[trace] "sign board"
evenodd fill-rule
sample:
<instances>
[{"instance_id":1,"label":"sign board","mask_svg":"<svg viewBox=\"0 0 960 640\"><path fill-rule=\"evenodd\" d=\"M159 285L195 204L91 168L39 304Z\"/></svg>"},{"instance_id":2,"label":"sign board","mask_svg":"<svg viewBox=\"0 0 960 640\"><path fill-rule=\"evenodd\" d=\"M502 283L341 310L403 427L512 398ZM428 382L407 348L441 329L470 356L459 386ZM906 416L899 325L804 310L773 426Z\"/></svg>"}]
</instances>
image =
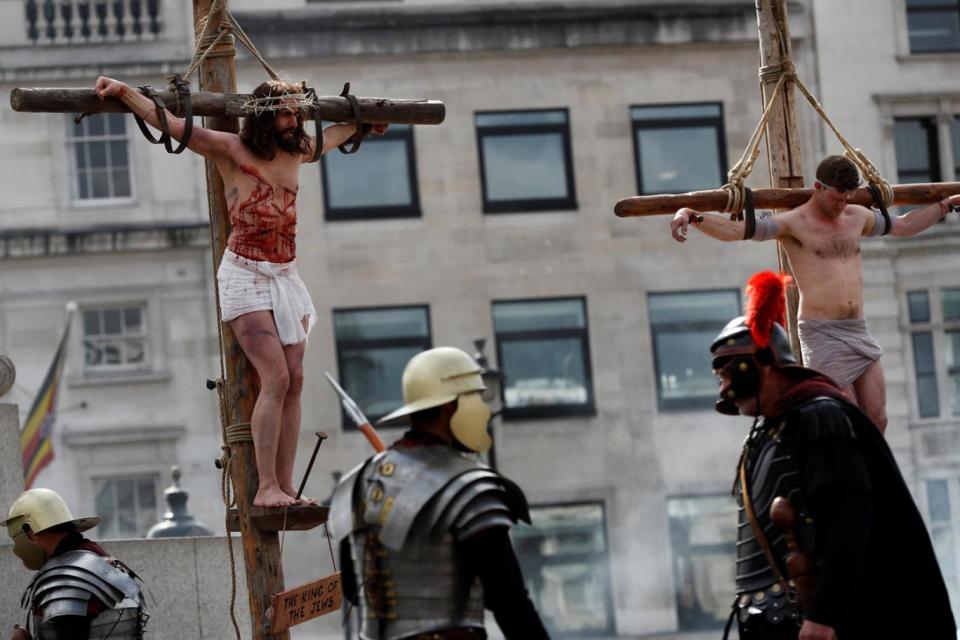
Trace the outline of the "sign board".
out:
<instances>
[{"instance_id":1,"label":"sign board","mask_svg":"<svg viewBox=\"0 0 960 640\"><path fill-rule=\"evenodd\" d=\"M325 578L298 586L272 596L273 621L271 632L278 633L298 624L340 609L342 600L341 572L337 572Z\"/></svg>"}]
</instances>

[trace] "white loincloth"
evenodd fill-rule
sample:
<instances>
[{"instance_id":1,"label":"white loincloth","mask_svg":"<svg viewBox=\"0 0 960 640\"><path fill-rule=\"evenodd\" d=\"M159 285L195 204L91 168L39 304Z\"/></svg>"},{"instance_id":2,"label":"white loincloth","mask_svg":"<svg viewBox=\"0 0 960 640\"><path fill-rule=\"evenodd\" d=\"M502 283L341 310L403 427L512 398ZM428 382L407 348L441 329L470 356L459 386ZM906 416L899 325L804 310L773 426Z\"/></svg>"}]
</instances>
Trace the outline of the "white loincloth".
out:
<instances>
[{"instance_id":1,"label":"white loincloth","mask_svg":"<svg viewBox=\"0 0 960 640\"><path fill-rule=\"evenodd\" d=\"M226 249L217 274L222 321L228 322L242 315L257 311L272 310L279 338L283 345L291 345L305 341L310 331L316 323L317 314L308 291L297 270L295 262L277 263L250 260L238 255L230 249ZM303 319L307 319L307 328L303 326Z\"/></svg>"},{"instance_id":2,"label":"white loincloth","mask_svg":"<svg viewBox=\"0 0 960 640\"><path fill-rule=\"evenodd\" d=\"M798 334L804 366L814 369L830 377L842 389L848 387L865 371L867 367L882 356L883 350L869 332L864 318L851 319L827 320L820 319L798 321Z\"/></svg>"}]
</instances>

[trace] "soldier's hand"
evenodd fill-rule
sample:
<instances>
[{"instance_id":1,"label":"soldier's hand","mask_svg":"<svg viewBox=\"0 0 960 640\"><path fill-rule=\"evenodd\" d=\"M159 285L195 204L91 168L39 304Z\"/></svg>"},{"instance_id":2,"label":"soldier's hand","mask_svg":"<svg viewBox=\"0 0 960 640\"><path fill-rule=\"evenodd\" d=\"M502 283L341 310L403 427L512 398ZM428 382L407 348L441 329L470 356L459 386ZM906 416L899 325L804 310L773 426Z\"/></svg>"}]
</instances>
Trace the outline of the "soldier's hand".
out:
<instances>
[{"instance_id":1,"label":"soldier's hand","mask_svg":"<svg viewBox=\"0 0 960 640\"><path fill-rule=\"evenodd\" d=\"M833 628L828 626L817 623L810 620L805 620L800 630L798 640L836 640L836 635Z\"/></svg>"},{"instance_id":2,"label":"soldier's hand","mask_svg":"<svg viewBox=\"0 0 960 640\"><path fill-rule=\"evenodd\" d=\"M101 75L97 80L94 89L96 94L101 100L108 96L120 96L125 90L125 84L119 81Z\"/></svg>"},{"instance_id":3,"label":"soldier's hand","mask_svg":"<svg viewBox=\"0 0 960 640\"><path fill-rule=\"evenodd\" d=\"M703 218L697 211L687 208L683 208L678 211L671 222L671 231L673 238L679 242L685 242L688 231L688 225L692 224L695 226L702 222Z\"/></svg>"},{"instance_id":4,"label":"soldier's hand","mask_svg":"<svg viewBox=\"0 0 960 640\"><path fill-rule=\"evenodd\" d=\"M31 634L24 628L17 624L15 624L11 635L10 640L32 640Z\"/></svg>"}]
</instances>

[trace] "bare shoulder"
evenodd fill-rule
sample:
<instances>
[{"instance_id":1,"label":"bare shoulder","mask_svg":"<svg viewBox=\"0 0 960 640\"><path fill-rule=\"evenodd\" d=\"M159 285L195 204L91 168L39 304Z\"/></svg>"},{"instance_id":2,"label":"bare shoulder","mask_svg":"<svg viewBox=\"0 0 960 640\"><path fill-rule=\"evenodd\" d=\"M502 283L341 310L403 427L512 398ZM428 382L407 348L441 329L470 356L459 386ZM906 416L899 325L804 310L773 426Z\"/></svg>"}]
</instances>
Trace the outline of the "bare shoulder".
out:
<instances>
[{"instance_id":1,"label":"bare shoulder","mask_svg":"<svg viewBox=\"0 0 960 640\"><path fill-rule=\"evenodd\" d=\"M195 127L189 140L189 148L200 155L219 162L225 157L233 156L238 145L242 145L238 135L234 133L219 131L203 127Z\"/></svg>"},{"instance_id":2,"label":"bare shoulder","mask_svg":"<svg viewBox=\"0 0 960 640\"><path fill-rule=\"evenodd\" d=\"M872 210L861 205L855 204L850 204L845 208L844 213L851 218L850 226L855 228L859 232L866 235L872 231L875 218Z\"/></svg>"},{"instance_id":3,"label":"bare shoulder","mask_svg":"<svg viewBox=\"0 0 960 640\"><path fill-rule=\"evenodd\" d=\"M803 205L783 212L776 215L776 219L779 227L778 238L789 237L793 238L796 237L796 232L803 227L804 223L805 214Z\"/></svg>"}]
</instances>

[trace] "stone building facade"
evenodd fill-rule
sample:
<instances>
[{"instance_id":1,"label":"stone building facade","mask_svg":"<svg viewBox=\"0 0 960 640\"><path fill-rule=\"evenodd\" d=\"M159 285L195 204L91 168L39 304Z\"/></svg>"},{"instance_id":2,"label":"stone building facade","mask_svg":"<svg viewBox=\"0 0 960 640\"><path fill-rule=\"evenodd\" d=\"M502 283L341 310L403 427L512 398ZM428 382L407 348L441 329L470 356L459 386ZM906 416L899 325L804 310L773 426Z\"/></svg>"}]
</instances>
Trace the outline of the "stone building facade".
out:
<instances>
[{"instance_id":1,"label":"stone building facade","mask_svg":"<svg viewBox=\"0 0 960 640\"><path fill-rule=\"evenodd\" d=\"M441 126L395 127L353 156L331 155L300 173L298 262L321 317L307 350L302 452L318 428L330 433L307 491L328 496L334 478L370 455L364 439L346 424L321 372L335 373L373 416L399 404L401 363L420 348L449 344L472 351L475 338L487 339L486 356L506 374L503 414L495 424L497 466L527 490L536 523L514 537L537 604L557 637L714 637L732 599L732 471L747 423L720 417L710 409L715 388L705 357L706 341L740 308L742 283L751 272L777 264L773 244L724 245L696 235L680 246L669 237L668 218L617 219L612 205L627 195L718 187L760 118L755 12L753 1L653 2L456 2L452 0L329 2L232 0L231 8L266 58L286 76L333 95L348 80L357 94L444 100L448 115ZM87 509L114 509L117 532L130 535L130 518L148 518L150 486L159 496L163 467L177 461L186 470L193 512L210 525L221 520L218 477L211 463L220 448L215 400L202 385L219 371L202 165L195 157L169 157L143 142L129 118L75 126L62 115L21 114L0 110L0 168L19 185L0 206L0 345L21 367L19 404L28 406L64 321L63 303L74 298L81 305L61 405L55 442L58 457L40 479ZM899 1L815 1L790 3L794 56L800 73L850 140L867 151L888 177L952 181L956 174L958 44L930 42L923 19ZM956 561L955 529L960 515L958 325L960 220L954 218L915 239L865 241L867 316L885 351L891 442L934 533L945 565ZM24 26L22 7L0 8L0 81L5 95L14 86L89 86L100 72L157 86L168 72L183 70L190 53L189 1L160 2L159 34L133 38L128 14L124 38L59 40L60 16L51 43L41 11L36 44ZM327 573L326 543L315 534L290 533L284 545L288 585ZM839 149L809 110L800 108L808 177L820 156ZM237 64L240 90L249 90L266 77L248 55ZM299 637L342 638L338 619L298 627Z\"/></svg>"}]
</instances>

